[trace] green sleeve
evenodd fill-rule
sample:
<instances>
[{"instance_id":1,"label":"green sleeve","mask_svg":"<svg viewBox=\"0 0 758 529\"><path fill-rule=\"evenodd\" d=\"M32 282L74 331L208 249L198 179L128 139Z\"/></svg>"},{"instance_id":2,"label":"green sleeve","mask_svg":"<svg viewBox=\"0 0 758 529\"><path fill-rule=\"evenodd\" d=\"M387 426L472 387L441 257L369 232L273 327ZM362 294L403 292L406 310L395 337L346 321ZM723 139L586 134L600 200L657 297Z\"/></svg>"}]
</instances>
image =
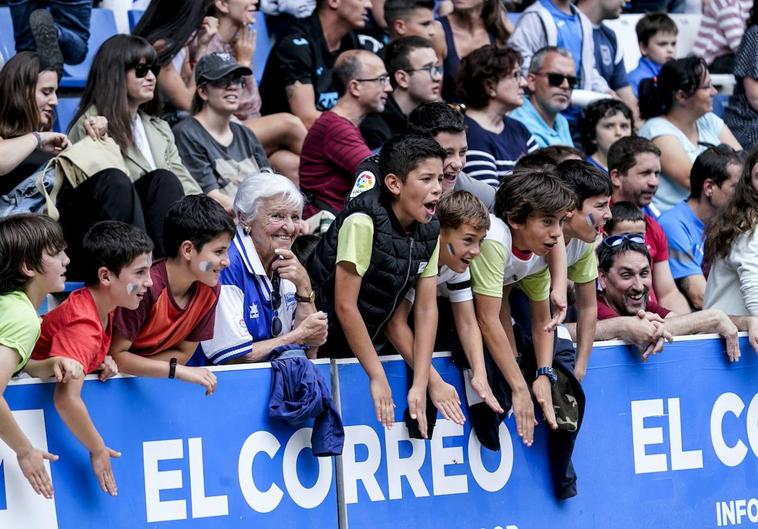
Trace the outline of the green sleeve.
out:
<instances>
[{"instance_id":1,"label":"green sleeve","mask_svg":"<svg viewBox=\"0 0 758 529\"><path fill-rule=\"evenodd\" d=\"M362 277L366 273L371 261L374 228L372 219L368 215L361 213L356 213L347 217L340 228L338 235L337 255L336 264L345 261L355 264L357 274Z\"/></svg>"},{"instance_id":2,"label":"green sleeve","mask_svg":"<svg viewBox=\"0 0 758 529\"><path fill-rule=\"evenodd\" d=\"M548 299L550 291L551 276L548 268L546 267L542 270L534 274L525 277L519 281L518 285L531 301L542 301Z\"/></svg>"},{"instance_id":3,"label":"green sleeve","mask_svg":"<svg viewBox=\"0 0 758 529\"><path fill-rule=\"evenodd\" d=\"M482 243L480 255L475 258L470 265L472 284L472 290L476 294L499 298L503 298L503 289L505 269L509 261L509 257L506 254L505 248L501 243L491 240L486 240Z\"/></svg>"},{"instance_id":4,"label":"green sleeve","mask_svg":"<svg viewBox=\"0 0 758 529\"><path fill-rule=\"evenodd\" d=\"M597 267L598 264L594 246L590 245L580 259L572 265L568 267L568 279L579 284L587 283L598 278Z\"/></svg>"},{"instance_id":5,"label":"green sleeve","mask_svg":"<svg viewBox=\"0 0 758 529\"><path fill-rule=\"evenodd\" d=\"M18 361L14 372L20 371L26 364L31 356L34 347L40 335L40 320L30 303L21 303L16 300L16 292L2 297L0 301L0 311L4 314L0 324L0 344L14 351L18 356Z\"/></svg>"},{"instance_id":6,"label":"green sleeve","mask_svg":"<svg viewBox=\"0 0 758 529\"><path fill-rule=\"evenodd\" d=\"M426 267L420 276L421 278L434 277L438 275L439 244L439 238L433 252Z\"/></svg>"}]
</instances>

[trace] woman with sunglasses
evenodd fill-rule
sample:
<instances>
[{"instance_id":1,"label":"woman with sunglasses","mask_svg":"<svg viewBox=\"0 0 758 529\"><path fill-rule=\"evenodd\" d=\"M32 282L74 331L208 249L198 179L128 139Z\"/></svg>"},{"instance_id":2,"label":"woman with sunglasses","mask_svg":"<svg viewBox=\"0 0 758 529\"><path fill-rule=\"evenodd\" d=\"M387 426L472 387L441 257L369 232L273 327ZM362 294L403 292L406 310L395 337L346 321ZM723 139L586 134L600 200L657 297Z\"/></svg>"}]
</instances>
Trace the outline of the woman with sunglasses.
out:
<instances>
[{"instance_id":1,"label":"woman with sunglasses","mask_svg":"<svg viewBox=\"0 0 758 529\"><path fill-rule=\"evenodd\" d=\"M522 156L539 148L535 139L522 123L507 116L510 111L522 105L526 83L520 71L522 59L519 53L511 48L498 48L491 45L485 45L466 56L461 63L461 67L456 78L459 96L467 106L465 121L468 147L464 172L470 176L498 188L502 179L510 175L517 160Z\"/></svg>"},{"instance_id":2,"label":"woman with sunglasses","mask_svg":"<svg viewBox=\"0 0 758 529\"><path fill-rule=\"evenodd\" d=\"M25 51L17 54L9 60L0 71L0 217L23 212L41 212L44 207L44 196L37 191L37 173L42 171L51 158L66 148L71 143L66 135L50 131L56 116L58 77L56 66L49 59L34 52ZM108 122L101 116L95 116L85 125L87 134L95 139L104 133ZM45 175L45 184L51 187L54 179L52 171Z\"/></svg>"},{"instance_id":3,"label":"woman with sunglasses","mask_svg":"<svg viewBox=\"0 0 758 529\"><path fill-rule=\"evenodd\" d=\"M202 190L182 164L169 126L165 121L148 113L147 104L153 101L156 79L159 69L154 48L142 38L126 35L117 35L106 40L95 55L77 114L68 136L75 142L84 135L88 120L101 113L108 120L107 132L120 149L127 174L108 174L98 178L92 177L74 189L66 184L59 195L58 206L68 243L76 248L86 230L95 222L106 219L123 221L145 229L155 243L154 256L163 257L163 219L168 208L186 194L201 194Z\"/></svg>"},{"instance_id":4,"label":"woman with sunglasses","mask_svg":"<svg viewBox=\"0 0 758 529\"><path fill-rule=\"evenodd\" d=\"M308 351L310 357L315 357L315 348L324 343L327 335L327 319L324 313L316 311L313 292L308 274L291 249L293 241L299 234L299 222L304 202L302 195L295 185L284 176L270 173L259 173L250 176L241 183L234 201L234 209L238 219L237 232L229 250L230 265L220 273L221 291L216 310L216 325L213 339L200 343L207 360L214 364L234 362L259 362L269 360L291 350Z\"/></svg>"},{"instance_id":5,"label":"woman with sunglasses","mask_svg":"<svg viewBox=\"0 0 758 529\"><path fill-rule=\"evenodd\" d=\"M193 103L194 116L181 121L173 130L179 152L184 164L206 194L218 202L229 212L233 212L233 202L239 183L247 176L271 168L265 151L254 134L242 124L231 121L239 106L246 77L250 76L252 70L236 63L230 54L224 52L208 54L201 58L195 70L197 89Z\"/></svg>"},{"instance_id":6,"label":"woman with sunglasses","mask_svg":"<svg viewBox=\"0 0 758 529\"><path fill-rule=\"evenodd\" d=\"M720 308L729 314L758 316L758 230L758 149L754 149L749 156L740 179L728 205L711 219L706 226L704 234L705 245L703 261L711 266L706 285L704 303L704 308Z\"/></svg>"},{"instance_id":7,"label":"woman with sunglasses","mask_svg":"<svg viewBox=\"0 0 758 529\"><path fill-rule=\"evenodd\" d=\"M661 150L661 174L660 183L652 203L658 215L687 198L689 193L691 168L697 156L710 146L726 144L737 150L743 149L722 119L713 113L713 97L717 92L713 86L706 64L702 58L691 56L666 62L657 77L644 80L639 85L639 101L641 118L647 120L639 132L640 136L652 140Z\"/></svg>"}]
</instances>

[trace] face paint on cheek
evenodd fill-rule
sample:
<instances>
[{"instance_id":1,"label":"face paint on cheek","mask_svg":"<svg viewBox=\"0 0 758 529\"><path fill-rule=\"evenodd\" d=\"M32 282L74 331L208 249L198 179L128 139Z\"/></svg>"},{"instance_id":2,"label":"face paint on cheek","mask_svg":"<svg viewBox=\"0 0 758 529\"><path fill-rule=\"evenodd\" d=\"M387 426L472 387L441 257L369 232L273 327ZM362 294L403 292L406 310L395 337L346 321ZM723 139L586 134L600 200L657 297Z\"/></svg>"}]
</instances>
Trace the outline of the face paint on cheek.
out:
<instances>
[{"instance_id":1,"label":"face paint on cheek","mask_svg":"<svg viewBox=\"0 0 758 529\"><path fill-rule=\"evenodd\" d=\"M137 292L138 288L139 290L139 285L136 283L129 282L127 286L127 291L128 295L132 295Z\"/></svg>"},{"instance_id":2,"label":"face paint on cheek","mask_svg":"<svg viewBox=\"0 0 758 529\"><path fill-rule=\"evenodd\" d=\"M587 217L587 221L590 226L594 226L594 217L590 212Z\"/></svg>"},{"instance_id":3,"label":"face paint on cheek","mask_svg":"<svg viewBox=\"0 0 758 529\"><path fill-rule=\"evenodd\" d=\"M208 261L201 261L199 264L199 269L203 272L208 272L213 269L213 264Z\"/></svg>"},{"instance_id":4,"label":"face paint on cheek","mask_svg":"<svg viewBox=\"0 0 758 529\"><path fill-rule=\"evenodd\" d=\"M447 248L451 256L455 256L456 254L456 253L452 244L453 243L448 243Z\"/></svg>"}]
</instances>

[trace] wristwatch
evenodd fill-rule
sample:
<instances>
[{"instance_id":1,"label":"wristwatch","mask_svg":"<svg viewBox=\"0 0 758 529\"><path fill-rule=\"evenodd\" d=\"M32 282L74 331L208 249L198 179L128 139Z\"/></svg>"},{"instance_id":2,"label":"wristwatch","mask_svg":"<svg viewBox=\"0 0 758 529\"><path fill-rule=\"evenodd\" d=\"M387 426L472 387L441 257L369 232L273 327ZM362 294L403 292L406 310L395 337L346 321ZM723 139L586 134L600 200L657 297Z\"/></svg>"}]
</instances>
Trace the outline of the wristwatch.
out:
<instances>
[{"instance_id":1,"label":"wristwatch","mask_svg":"<svg viewBox=\"0 0 758 529\"><path fill-rule=\"evenodd\" d=\"M295 296L296 300L301 303L314 303L315 299L315 291L311 290L309 294L305 296L299 295L296 291Z\"/></svg>"},{"instance_id":2,"label":"wristwatch","mask_svg":"<svg viewBox=\"0 0 758 529\"><path fill-rule=\"evenodd\" d=\"M552 385L557 383L558 379L556 371L551 367L544 367L537 369L535 379L542 375L547 376L551 384Z\"/></svg>"}]
</instances>

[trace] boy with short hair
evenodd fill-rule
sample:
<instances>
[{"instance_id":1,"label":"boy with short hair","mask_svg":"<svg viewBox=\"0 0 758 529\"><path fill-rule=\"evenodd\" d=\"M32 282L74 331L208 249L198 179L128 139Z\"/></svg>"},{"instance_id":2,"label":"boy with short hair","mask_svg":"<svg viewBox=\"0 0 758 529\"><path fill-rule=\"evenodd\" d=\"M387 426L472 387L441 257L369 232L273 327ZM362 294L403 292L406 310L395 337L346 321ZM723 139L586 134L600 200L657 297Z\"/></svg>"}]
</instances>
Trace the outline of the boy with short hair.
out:
<instances>
[{"instance_id":1,"label":"boy with short hair","mask_svg":"<svg viewBox=\"0 0 758 529\"><path fill-rule=\"evenodd\" d=\"M387 31L392 41L402 37L415 36L430 39L434 38L436 26L434 18L434 0L385 0L383 12Z\"/></svg>"},{"instance_id":2,"label":"boy with short hair","mask_svg":"<svg viewBox=\"0 0 758 529\"><path fill-rule=\"evenodd\" d=\"M621 201L613 204L610 209L612 216L613 217L606 222L604 230L607 237L627 233L640 233L644 235L646 231L645 213L641 209L631 202L625 201Z\"/></svg>"},{"instance_id":3,"label":"boy with short hair","mask_svg":"<svg viewBox=\"0 0 758 529\"><path fill-rule=\"evenodd\" d=\"M213 337L215 310L219 295L219 274L228 264L228 249L235 230L233 220L216 201L204 195L185 196L168 210L164 224L164 244L168 258L153 262L150 271L152 285L135 310L121 308L116 311L111 353L121 372L140 376L177 379L202 385L209 396L216 390L216 376L205 368L185 366L193 355L199 342Z\"/></svg>"},{"instance_id":4,"label":"boy with short hair","mask_svg":"<svg viewBox=\"0 0 758 529\"><path fill-rule=\"evenodd\" d=\"M104 381L118 374L118 369L108 353L112 334L113 312L117 307L136 308L151 282L149 273L153 244L143 231L131 225L116 221L103 221L92 226L82 240L82 258L85 287L75 291L60 305L44 316L41 336L34 349L33 358L41 360L48 358L68 358L81 364L87 374L100 371L99 380ZM59 414L70 430L89 451L91 464L101 489L114 496L118 493L110 462L110 457L119 457L120 453L106 446L91 419L81 396L84 379L79 379L56 385L54 402Z\"/></svg>"},{"instance_id":5,"label":"boy with short hair","mask_svg":"<svg viewBox=\"0 0 758 529\"><path fill-rule=\"evenodd\" d=\"M43 361L31 360L32 351L39 336L41 327L37 309L48 293L62 291L65 286L65 273L69 260L64 251L66 245L60 225L48 217L34 214L19 214L0 219L0 329L0 437L16 454L22 472L36 493L50 499L53 494L53 486L43 460L55 461L59 457L33 446L14 418L8 405L2 395L13 375L23 370L35 377L46 377L55 376L58 381L66 382L82 377L82 367L77 362L61 358L54 358Z\"/></svg>"},{"instance_id":6,"label":"boy with short hair","mask_svg":"<svg viewBox=\"0 0 758 529\"><path fill-rule=\"evenodd\" d=\"M678 30L675 21L665 13L649 13L640 19L636 26L636 30L641 56L638 66L628 74L628 79L632 86L635 96L639 97L638 91L640 82L644 79L655 77L658 75L663 64L675 58Z\"/></svg>"},{"instance_id":7,"label":"boy with short hair","mask_svg":"<svg viewBox=\"0 0 758 529\"><path fill-rule=\"evenodd\" d=\"M439 224L434 216L441 191L442 167L445 151L431 137L418 135L394 136L384 145L379 158L379 172L384 176L382 184L356 196L337 217L310 257L307 264L318 306L329 315L329 340L320 350L334 356L356 356L369 376L371 394L378 420L388 429L394 422L394 407L390 388L376 349L377 340L408 290L416 286L415 318L418 323L413 344L413 384L408 394L408 406L412 419L418 419L421 435L426 438L426 393L437 321L437 307L435 298L439 248Z\"/></svg>"}]
</instances>

